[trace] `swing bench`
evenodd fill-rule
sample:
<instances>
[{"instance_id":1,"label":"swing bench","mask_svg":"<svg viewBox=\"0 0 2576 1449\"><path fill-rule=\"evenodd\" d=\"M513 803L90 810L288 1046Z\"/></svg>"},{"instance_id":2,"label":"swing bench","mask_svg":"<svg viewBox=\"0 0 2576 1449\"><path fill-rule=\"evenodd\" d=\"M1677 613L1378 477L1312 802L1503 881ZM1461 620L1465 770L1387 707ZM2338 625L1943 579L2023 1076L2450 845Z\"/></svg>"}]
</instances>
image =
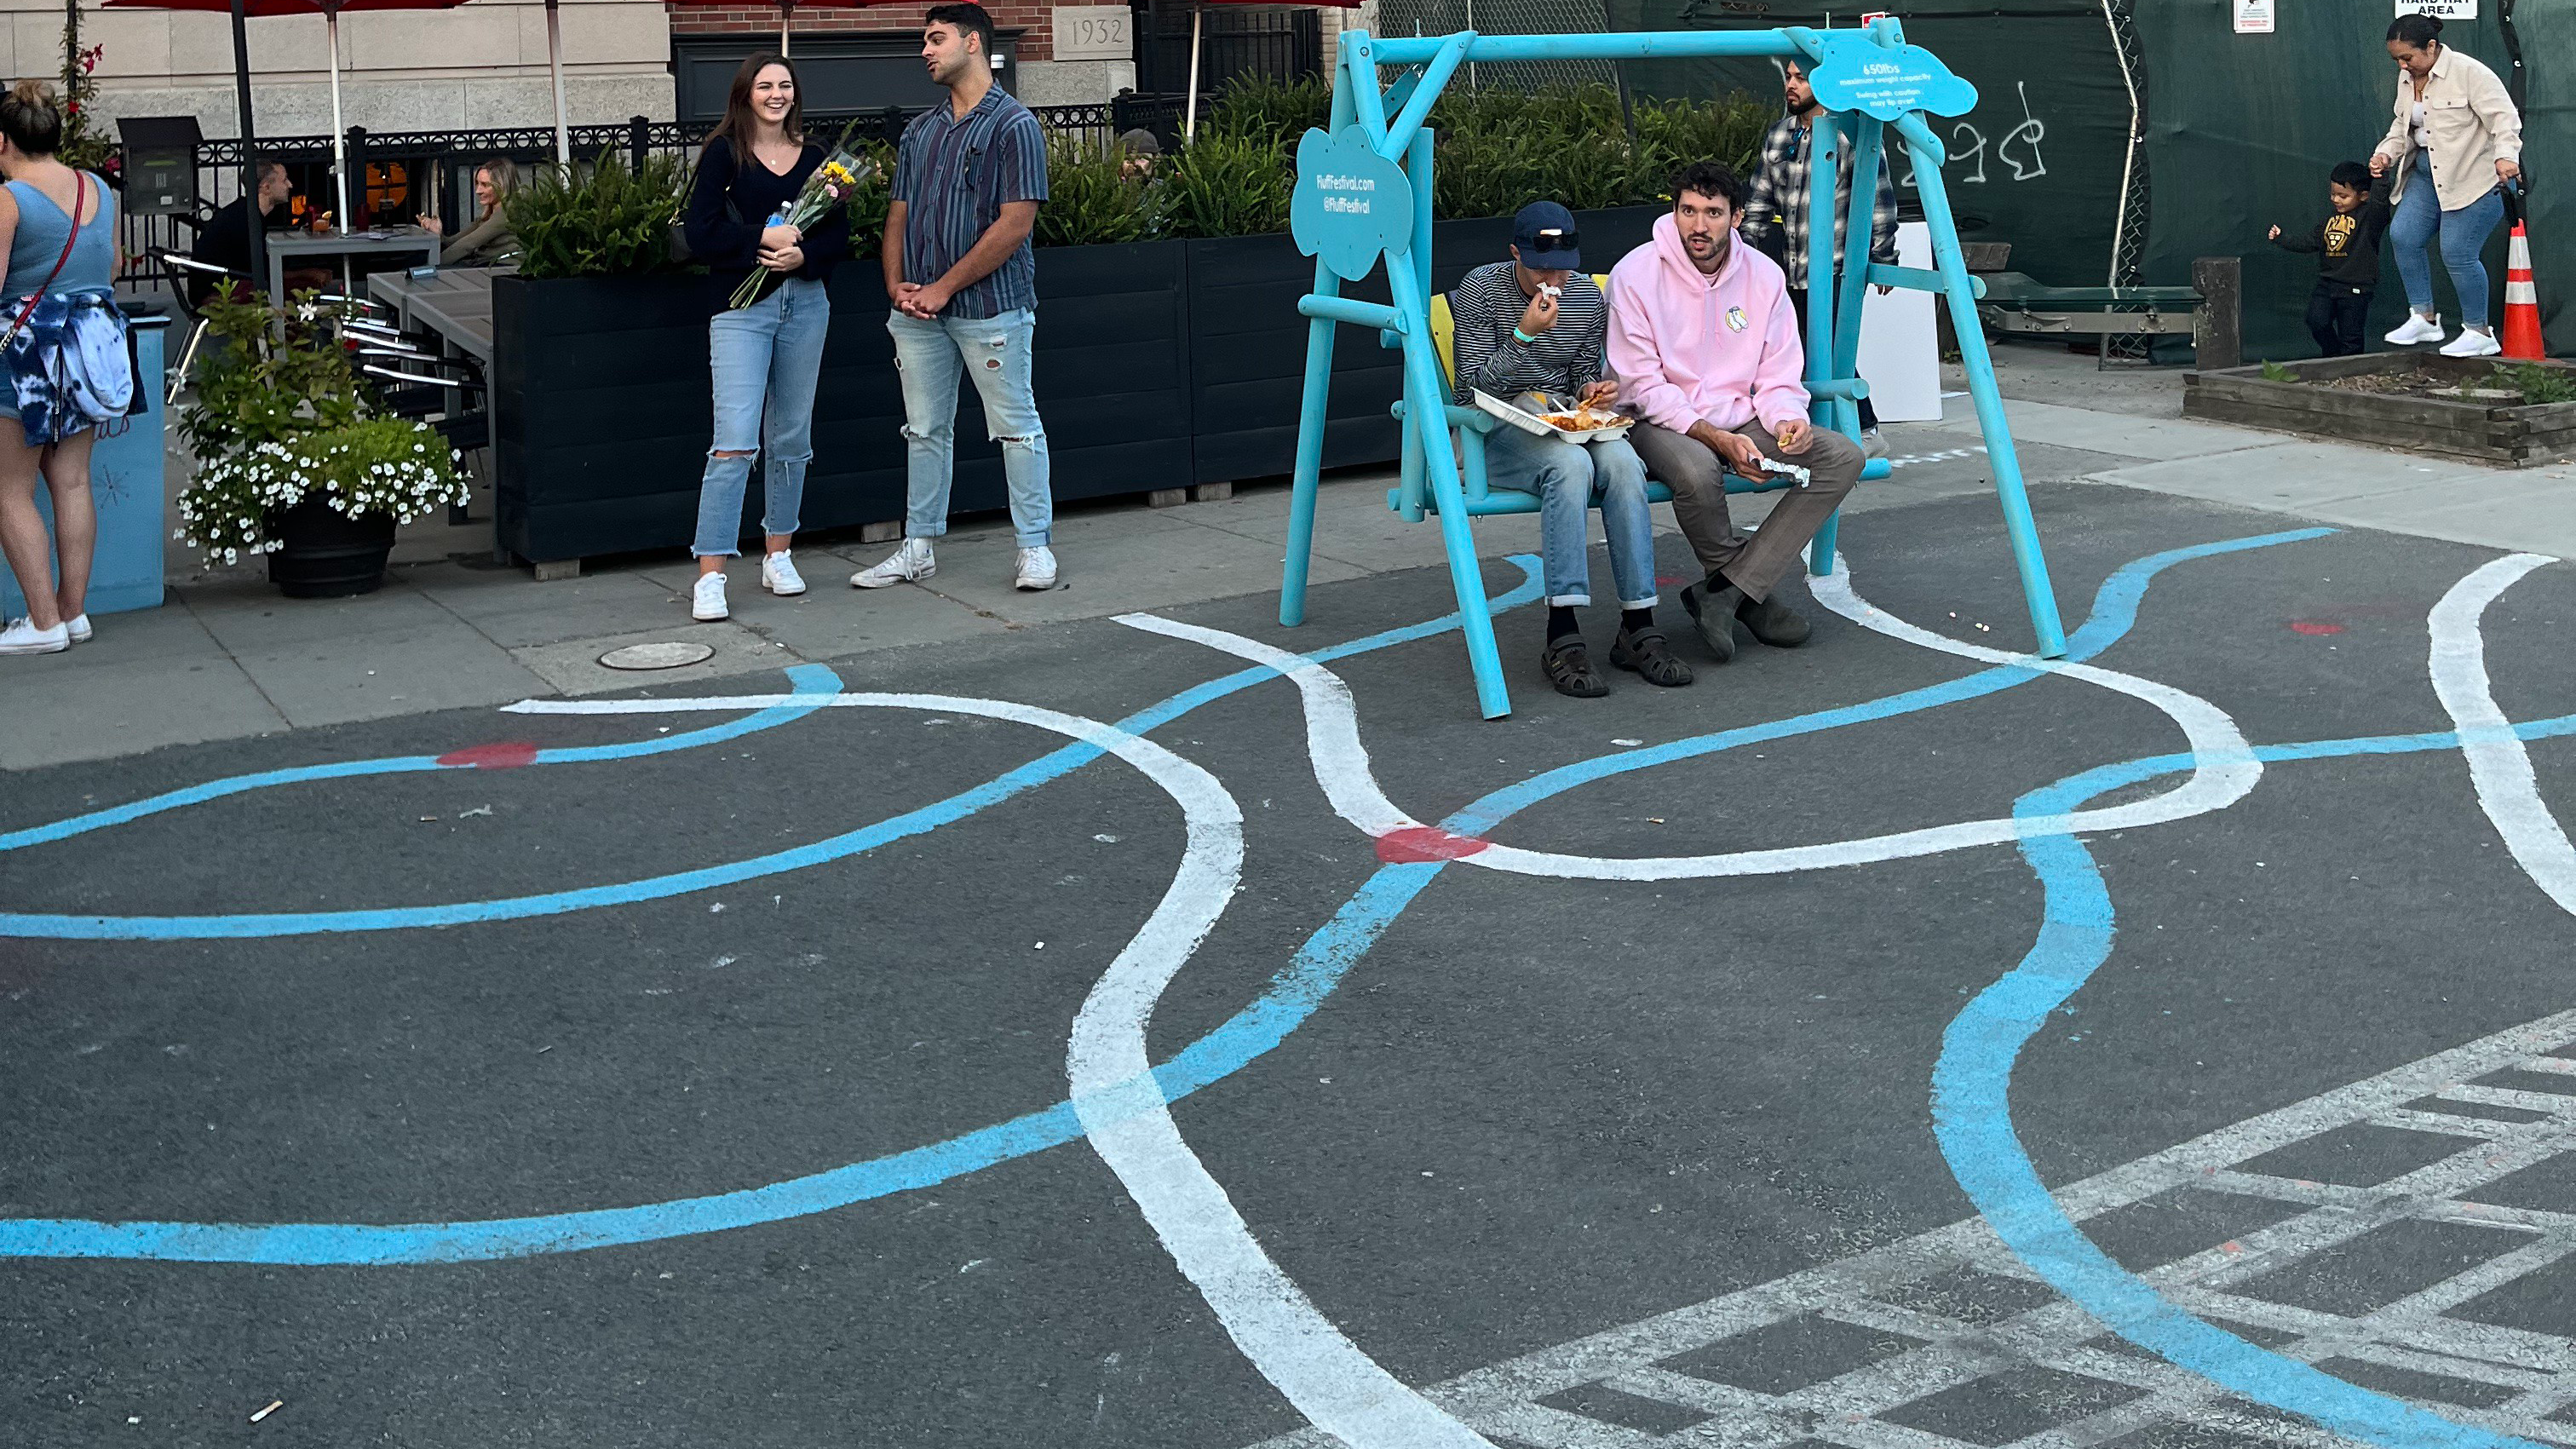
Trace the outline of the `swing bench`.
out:
<instances>
[{"instance_id":1,"label":"swing bench","mask_svg":"<svg viewBox=\"0 0 2576 1449\"><path fill-rule=\"evenodd\" d=\"M1910 163L1932 238L1936 270L1856 265L1810 295L1804 348L1812 422L1858 439L1857 403L1868 391L1856 375L1862 301L1870 284L1941 294L1953 321L2039 655L2061 657L2067 647L1976 308L1983 290L1966 269L1940 170L1946 152L1924 117L1965 115L1977 95L1928 51L1904 42L1901 22L1884 16L1857 30L1785 29L1485 36L1472 33L1385 40L1354 29L1338 35L1330 128L1307 131L1298 148L1290 217L1292 238L1317 261L1314 288L1297 306L1311 322L1279 608L1283 627L1303 622L1336 329L1355 325L1403 357L1401 477L1389 505L1410 522L1436 515L1482 715L1499 718L1511 710L1472 529L1473 517L1537 511L1540 500L1527 490L1492 487L1485 468L1484 439L1501 420L1454 406L1447 300L1431 291L1433 137L1424 123L1443 88L1465 63L1725 57L1801 58L1825 111L1812 130L1808 275L1836 277L1832 217L1845 145L1855 176L1875 175L1892 125ZM1339 288L1384 266L1392 306L1342 297ZM1844 234L1867 235L1874 188L1854 186ZM1810 572L1831 571L1837 522L1829 518L1810 544ZM1728 493L1770 491L1786 480L1728 478ZM1380 67L1398 67L1394 85L1381 88ZM1670 499L1668 486L1649 483L1650 498ZM1886 476L1884 462L1862 476Z\"/></svg>"}]
</instances>

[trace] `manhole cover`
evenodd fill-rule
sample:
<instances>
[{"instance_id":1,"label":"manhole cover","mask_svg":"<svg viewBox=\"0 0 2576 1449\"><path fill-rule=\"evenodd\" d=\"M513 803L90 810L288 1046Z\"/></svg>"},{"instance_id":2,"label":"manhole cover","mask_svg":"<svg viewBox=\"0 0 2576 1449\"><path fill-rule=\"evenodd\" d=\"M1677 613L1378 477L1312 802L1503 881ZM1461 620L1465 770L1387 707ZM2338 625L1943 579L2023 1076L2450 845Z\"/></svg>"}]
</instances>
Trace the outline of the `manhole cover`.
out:
<instances>
[{"instance_id":1,"label":"manhole cover","mask_svg":"<svg viewBox=\"0 0 2576 1449\"><path fill-rule=\"evenodd\" d=\"M715 652L712 647L701 643L670 641L627 646L602 655L598 662L611 669L633 671L663 670L696 664L711 658Z\"/></svg>"}]
</instances>

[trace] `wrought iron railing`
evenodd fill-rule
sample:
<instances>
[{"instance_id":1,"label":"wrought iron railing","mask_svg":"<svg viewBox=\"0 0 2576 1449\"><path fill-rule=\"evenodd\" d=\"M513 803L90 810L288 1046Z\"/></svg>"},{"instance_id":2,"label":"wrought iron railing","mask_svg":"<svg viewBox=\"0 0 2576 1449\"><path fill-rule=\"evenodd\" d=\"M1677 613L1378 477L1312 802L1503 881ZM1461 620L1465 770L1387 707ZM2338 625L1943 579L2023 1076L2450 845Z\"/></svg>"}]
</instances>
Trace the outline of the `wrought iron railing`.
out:
<instances>
[{"instance_id":1,"label":"wrought iron railing","mask_svg":"<svg viewBox=\"0 0 2576 1449\"><path fill-rule=\"evenodd\" d=\"M344 138L354 198L400 192L405 200L395 206L352 201L362 224L381 218L407 222L416 214L436 212L451 233L468 218L460 215L472 166L493 157L525 164L550 164L556 155L556 136L551 126L380 133L353 127ZM238 197L245 149L238 137L203 140L196 147L200 205L196 218L123 214L119 226L128 285L157 289L164 281L147 257L155 247L185 251L194 242L197 219ZM1112 102L1032 107L1048 128L1103 142L1128 129L1150 129L1169 144L1179 127L1180 101L1174 97L1130 96ZM576 161L591 162L614 152L636 166L653 156L692 154L705 138L702 126L636 117L624 123L568 127L569 148ZM251 150L306 174L305 199L326 206L332 138L325 134L256 138ZM861 133L892 141L922 108L889 108L853 114L808 116L808 133L834 135L853 121L863 122ZM457 177L459 183L441 185L430 178Z\"/></svg>"}]
</instances>

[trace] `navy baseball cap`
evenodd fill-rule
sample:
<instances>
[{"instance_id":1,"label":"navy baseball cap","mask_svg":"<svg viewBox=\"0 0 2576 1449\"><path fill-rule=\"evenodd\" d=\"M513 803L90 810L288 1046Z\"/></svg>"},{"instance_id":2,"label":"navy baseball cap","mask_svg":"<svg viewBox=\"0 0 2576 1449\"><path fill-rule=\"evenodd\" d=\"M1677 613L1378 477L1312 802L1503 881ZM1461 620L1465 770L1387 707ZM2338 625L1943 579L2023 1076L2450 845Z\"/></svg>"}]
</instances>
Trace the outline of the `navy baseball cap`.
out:
<instances>
[{"instance_id":1,"label":"navy baseball cap","mask_svg":"<svg viewBox=\"0 0 2576 1449\"><path fill-rule=\"evenodd\" d=\"M1572 213L1559 203L1543 201L1526 206L1515 215L1512 243L1518 250L1520 265L1532 270L1581 270L1579 235Z\"/></svg>"}]
</instances>

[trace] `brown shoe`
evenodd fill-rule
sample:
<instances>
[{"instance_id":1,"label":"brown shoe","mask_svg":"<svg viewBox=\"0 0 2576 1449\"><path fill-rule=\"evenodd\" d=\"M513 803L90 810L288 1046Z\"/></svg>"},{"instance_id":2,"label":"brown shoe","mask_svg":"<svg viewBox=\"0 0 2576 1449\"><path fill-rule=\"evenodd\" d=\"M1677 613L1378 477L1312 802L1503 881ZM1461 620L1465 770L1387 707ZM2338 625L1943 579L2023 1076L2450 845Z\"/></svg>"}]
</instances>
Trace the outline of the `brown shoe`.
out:
<instances>
[{"instance_id":1,"label":"brown shoe","mask_svg":"<svg viewBox=\"0 0 2576 1449\"><path fill-rule=\"evenodd\" d=\"M1608 683L1593 668L1586 643L1579 635L1568 635L1550 642L1543 648L1541 660L1543 671L1559 693L1575 698L1594 698L1606 696L1610 691Z\"/></svg>"},{"instance_id":2,"label":"brown shoe","mask_svg":"<svg viewBox=\"0 0 2576 1449\"><path fill-rule=\"evenodd\" d=\"M1692 684L1694 676L1690 668L1670 652L1666 638L1660 630L1648 629L1632 632L1622 628L1615 637L1610 656L1614 666L1634 671L1651 684L1663 687L1680 687Z\"/></svg>"}]
</instances>

